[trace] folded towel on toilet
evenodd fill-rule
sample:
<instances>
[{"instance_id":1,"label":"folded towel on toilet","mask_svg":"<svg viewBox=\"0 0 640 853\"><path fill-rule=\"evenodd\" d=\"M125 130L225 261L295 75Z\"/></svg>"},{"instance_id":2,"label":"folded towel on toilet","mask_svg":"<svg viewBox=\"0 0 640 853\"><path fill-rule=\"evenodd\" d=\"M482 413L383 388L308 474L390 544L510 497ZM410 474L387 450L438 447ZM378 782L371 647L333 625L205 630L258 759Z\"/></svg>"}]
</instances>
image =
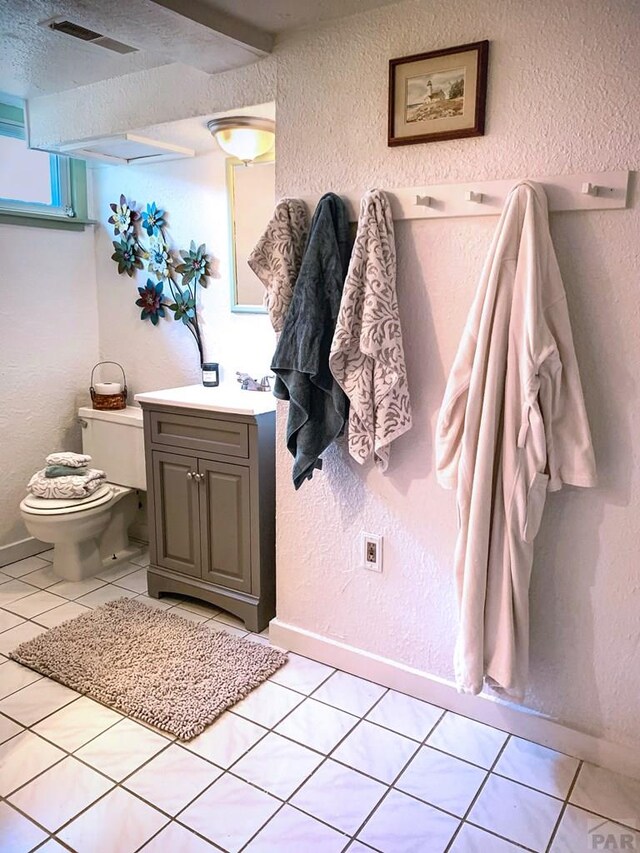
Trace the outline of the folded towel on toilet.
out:
<instances>
[{"instance_id":1,"label":"folded towel on toilet","mask_svg":"<svg viewBox=\"0 0 640 853\"><path fill-rule=\"evenodd\" d=\"M84 475L75 475L50 478L46 478L46 468L34 473L27 486L27 490L34 496L51 499L78 499L90 496L94 492L107 481L105 472L97 469L88 469Z\"/></svg>"},{"instance_id":2,"label":"folded towel on toilet","mask_svg":"<svg viewBox=\"0 0 640 853\"><path fill-rule=\"evenodd\" d=\"M88 469L85 467L75 467L64 465L49 465L45 470L45 476L48 478L56 478L64 476L82 476L86 475Z\"/></svg>"},{"instance_id":3,"label":"folded towel on toilet","mask_svg":"<svg viewBox=\"0 0 640 853\"><path fill-rule=\"evenodd\" d=\"M62 451L64 452L56 452L48 455L45 460L48 466L58 465L62 465L74 468L81 468L86 466L91 460L91 456L72 452Z\"/></svg>"}]
</instances>

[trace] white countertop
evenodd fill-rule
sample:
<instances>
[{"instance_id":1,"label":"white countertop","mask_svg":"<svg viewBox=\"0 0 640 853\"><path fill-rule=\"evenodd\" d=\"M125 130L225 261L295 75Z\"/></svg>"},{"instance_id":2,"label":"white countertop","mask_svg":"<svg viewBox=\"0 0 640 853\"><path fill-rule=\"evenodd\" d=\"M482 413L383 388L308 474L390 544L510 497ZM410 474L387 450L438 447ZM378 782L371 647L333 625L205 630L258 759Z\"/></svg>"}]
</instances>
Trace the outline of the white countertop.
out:
<instances>
[{"instance_id":1,"label":"white countertop","mask_svg":"<svg viewBox=\"0 0 640 853\"><path fill-rule=\"evenodd\" d=\"M246 415L257 415L276 410L276 401L271 392L260 392L243 390L239 387L230 386L206 387L202 385L191 385L183 387L135 394L135 401L139 403L170 405L183 408L190 408L216 412Z\"/></svg>"}]
</instances>

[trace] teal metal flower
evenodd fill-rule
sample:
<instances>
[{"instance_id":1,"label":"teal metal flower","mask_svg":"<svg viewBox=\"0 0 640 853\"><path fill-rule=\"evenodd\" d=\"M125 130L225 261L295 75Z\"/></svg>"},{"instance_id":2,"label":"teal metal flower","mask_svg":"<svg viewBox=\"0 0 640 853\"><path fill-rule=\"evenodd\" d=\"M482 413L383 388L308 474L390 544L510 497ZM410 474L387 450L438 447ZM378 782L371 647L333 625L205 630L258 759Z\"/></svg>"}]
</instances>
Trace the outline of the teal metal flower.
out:
<instances>
[{"instance_id":1,"label":"teal metal flower","mask_svg":"<svg viewBox=\"0 0 640 853\"><path fill-rule=\"evenodd\" d=\"M173 259L162 236L159 235L151 238L148 251L148 260L147 264L149 272L153 273L158 280L166 280L170 274L170 268L173 263Z\"/></svg>"},{"instance_id":2,"label":"teal metal flower","mask_svg":"<svg viewBox=\"0 0 640 853\"><path fill-rule=\"evenodd\" d=\"M142 211L142 226L148 236L153 236L159 234L161 230L166 224L165 218L166 214L164 210L157 208L155 202L150 203L152 204L147 204L146 211Z\"/></svg>"},{"instance_id":3,"label":"teal metal flower","mask_svg":"<svg viewBox=\"0 0 640 853\"><path fill-rule=\"evenodd\" d=\"M133 236L126 235L118 242L113 241L112 244L115 250L111 257L118 265L118 273L122 274L126 272L130 277L134 276L136 269L143 269L142 257L147 255L143 252Z\"/></svg>"},{"instance_id":4,"label":"teal metal flower","mask_svg":"<svg viewBox=\"0 0 640 853\"><path fill-rule=\"evenodd\" d=\"M140 218L140 214L135 209L135 202L128 202L122 193L118 203L111 203L110 207L113 212L107 221L113 225L115 235L127 235L133 228L136 221Z\"/></svg>"},{"instance_id":5,"label":"teal metal flower","mask_svg":"<svg viewBox=\"0 0 640 853\"><path fill-rule=\"evenodd\" d=\"M196 248L195 242L191 240L190 251L179 251L184 262L176 267L176 272L180 273L183 277L183 284L188 285L192 283L206 287L206 283L205 278L211 276L210 263L210 258L206 253L206 246L203 244Z\"/></svg>"},{"instance_id":6,"label":"teal metal flower","mask_svg":"<svg viewBox=\"0 0 640 853\"><path fill-rule=\"evenodd\" d=\"M142 320L150 320L153 325L157 325L160 317L164 317L165 313L163 301L163 281L155 283L149 278L145 287L139 287L138 291L140 295L135 304L142 308L140 316Z\"/></svg>"},{"instance_id":7,"label":"teal metal flower","mask_svg":"<svg viewBox=\"0 0 640 853\"><path fill-rule=\"evenodd\" d=\"M183 291L177 289L174 294L175 298L175 302L169 305L169 309L173 311L175 320L181 320L183 324L188 325L194 321L196 316L196 308L195 297L188 288Z\"/></svg>"}]
</instances>

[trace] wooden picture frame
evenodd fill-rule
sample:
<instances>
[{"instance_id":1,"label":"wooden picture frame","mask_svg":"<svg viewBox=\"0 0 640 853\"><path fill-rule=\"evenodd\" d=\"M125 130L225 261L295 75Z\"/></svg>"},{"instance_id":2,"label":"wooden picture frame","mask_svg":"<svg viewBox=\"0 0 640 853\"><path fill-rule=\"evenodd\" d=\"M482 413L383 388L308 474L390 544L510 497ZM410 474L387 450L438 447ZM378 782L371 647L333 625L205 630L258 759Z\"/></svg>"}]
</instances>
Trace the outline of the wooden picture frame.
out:
<instances>
[{"instance_id":1,"label":"wooden picture frame","mask_svg":"<svg viewBox=\"0 0 640 853\"><path fill-rule=\"evenodd\" d=\"M389 90L388 145L394 146L464 138L484 135L489 40L393 59L389 63Z\"/></svg>"}]
</instances>

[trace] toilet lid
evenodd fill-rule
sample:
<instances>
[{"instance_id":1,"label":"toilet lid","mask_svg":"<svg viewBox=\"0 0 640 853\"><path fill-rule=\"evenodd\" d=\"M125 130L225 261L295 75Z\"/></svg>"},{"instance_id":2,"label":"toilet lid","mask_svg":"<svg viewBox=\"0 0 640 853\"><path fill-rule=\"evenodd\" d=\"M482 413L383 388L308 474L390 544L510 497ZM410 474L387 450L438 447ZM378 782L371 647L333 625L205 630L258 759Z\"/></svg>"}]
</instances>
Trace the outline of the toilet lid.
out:
<instances>
[{"instance_id":1,"label":"toilet lid","mask_svg":"<svg viewBox=\"0 0 640 853\"><path fill-rule=\"evenodd\" d=\"M25 497L21 504L24 511L36 514L66 514L95 508L110 501L113 495L112 487L108 484L103 484L93 493L85 498L73 499L53 499L38 497L30 494Z\"/></svg>"}]
</instances>

